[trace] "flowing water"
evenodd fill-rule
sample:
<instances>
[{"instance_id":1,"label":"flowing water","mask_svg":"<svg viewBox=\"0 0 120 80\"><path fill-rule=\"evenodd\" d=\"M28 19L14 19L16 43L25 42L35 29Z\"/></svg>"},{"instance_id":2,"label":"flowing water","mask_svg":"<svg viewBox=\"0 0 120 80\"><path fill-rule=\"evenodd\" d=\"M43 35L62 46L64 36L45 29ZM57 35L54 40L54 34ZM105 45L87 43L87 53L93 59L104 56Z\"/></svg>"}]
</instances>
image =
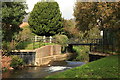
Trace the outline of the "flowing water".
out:
<instances>
[{"instance_id":1,"label":"flowing water","mask_svg":"<svg viewBox=\"0 0 120 80\"><path fill-rule=\"evenodd\" d=\"M12 70L5 72L2 73L2 77L5 78L43 78L49 75L55 74L59 72L66 71L64 70L70 69L74 67L80 66L86 63L80 62L75 62L71 61L73 62L69 61L65 61L63 62L54 62L51 64L47 66L41 67L26 67L23 69L16 70Z\"/></svg>"}]
</instances>

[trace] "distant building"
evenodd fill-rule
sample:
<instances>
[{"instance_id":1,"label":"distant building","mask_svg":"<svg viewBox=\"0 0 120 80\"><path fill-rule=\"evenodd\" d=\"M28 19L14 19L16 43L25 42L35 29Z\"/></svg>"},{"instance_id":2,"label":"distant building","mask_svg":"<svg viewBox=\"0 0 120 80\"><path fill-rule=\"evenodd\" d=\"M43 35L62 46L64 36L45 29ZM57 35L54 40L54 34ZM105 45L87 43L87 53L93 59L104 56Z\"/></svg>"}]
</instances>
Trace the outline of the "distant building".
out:
<instances>
[{"instance_id":1,"label":"distant building","mask_svg":"<svg viewBox=\"0 0 120 80\"><path fill-rule=\"evenodd\" d=\"M18 26L21 28L22 28L26 26L29 26L28 22L24 22Z\"/></svg>"},{"instance_id":2,"label":"distant building","mask_svg":"<svg viewBox=\"0 0 120 80\"><path fill-rule=\"evenodd\" d=\"M25 15L23 21L23 23L18 26L21 28L22 28L29 25L28 22L28 20L29 14L27 15Z\"/></svg>"}]
</instances>

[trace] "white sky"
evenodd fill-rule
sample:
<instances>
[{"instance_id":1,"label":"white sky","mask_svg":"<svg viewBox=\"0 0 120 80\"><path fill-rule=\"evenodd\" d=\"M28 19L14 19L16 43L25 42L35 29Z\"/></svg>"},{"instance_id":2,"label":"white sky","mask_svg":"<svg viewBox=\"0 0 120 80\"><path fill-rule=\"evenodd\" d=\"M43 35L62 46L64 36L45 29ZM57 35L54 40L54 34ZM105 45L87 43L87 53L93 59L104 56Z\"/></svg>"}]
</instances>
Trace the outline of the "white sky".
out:
<instances>
[{"instance_id":1,"label":"white sky","mask_svg":"<svg viewBox=\"0 0 120 80\"><path fill-rule=\"evenodd\" d=\"M61 14L62 12L62 17L66 19L70 19L75 17L73 17L73 13L74 5L76 0L54 0L58 2L60 8ZM29 8L28 12L32 11L33 8L35 4L39 1L41 0L26 0L26 2L28 5L28 10Z\"/></svg>"}]
</instances>

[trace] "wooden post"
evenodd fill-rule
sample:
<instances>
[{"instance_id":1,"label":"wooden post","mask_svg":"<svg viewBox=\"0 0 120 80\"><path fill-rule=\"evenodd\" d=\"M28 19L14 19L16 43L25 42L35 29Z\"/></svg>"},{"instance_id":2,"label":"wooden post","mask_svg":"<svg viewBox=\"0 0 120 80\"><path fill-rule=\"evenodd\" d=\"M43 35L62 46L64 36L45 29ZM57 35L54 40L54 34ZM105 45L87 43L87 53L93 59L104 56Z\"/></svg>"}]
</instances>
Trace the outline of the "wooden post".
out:
<instances>
[{"instance_id":1,"label":"wooden post","mask_svg":"<svg viewBox=\"0 0 120 80\"><path fill-rule=\"evenodd\" d=\"M50 43L52 43L52 36L50 36Z\"/></svg>"},{"instance_id":2,"label":"wooden post","mask_svg":"<svg viewBox=\"0 0 120 80\"><path fill-rule=\"evenodd\" d=\"M39 49L40 47L40 40L39 42Z\"/></svg>"},{"instance_id":3,"label":"wooden post","mask_svg":"<svg viewBox=\"0 0 120 80\"><path fill-rule=\"evenodd\" d=\"M37 36L35 36L35 43L37 40Z\"/></svg>"},{"instance_id":4,"label":"wooden post","mask_svg":"<svg viewBox=\"0 0 120 80\"><path fill-rule=\"evenodd\" d=\"M33 49L35 49L34 47L35 43L34 45L35 42L35 39L33 39Z\"/></svg>"},{"instance_id":5,"label":"wooden post","mask_svg":"<svg viewBox=\"0 0 120 80\"><path fill-rule=\"evenodd\" d=\"M46 37L44 35L43 37L43 41L45 44L46 40L45 41Z\"/></svg>"},{"instance_id":6,"label":"wooden post","mask_svg":"<svg viewBox=\"0 0 120 80\"><path fill-rule=\"evenodd\" d=\"M103 52L104 54L104 39L102 42L102 46Z\"/></svg>"},{"instance_id":7,"label":"wooden post","mask_svg":"<svg viewBox=\"0 0 120 80\"><path fill-rule=\"evenodd\" d=\"M113 38L112 39L112 55L114 50Z\"/></svg>"}]
</instances>

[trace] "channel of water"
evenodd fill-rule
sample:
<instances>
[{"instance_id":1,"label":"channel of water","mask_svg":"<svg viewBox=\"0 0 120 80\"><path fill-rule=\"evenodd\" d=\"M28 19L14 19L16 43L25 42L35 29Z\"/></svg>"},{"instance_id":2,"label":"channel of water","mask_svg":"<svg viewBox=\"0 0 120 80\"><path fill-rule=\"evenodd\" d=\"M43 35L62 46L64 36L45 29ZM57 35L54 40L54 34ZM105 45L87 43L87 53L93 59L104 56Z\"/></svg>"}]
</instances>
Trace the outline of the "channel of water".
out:
<instances>
[{"instance_id":1,"label":"channel of water","mask_svg":"<svg viewBox=\"0 0 120 80\"><path fill-rule=\"evenodd\" d=\"M78 62L68 61L63 61L61 62L54 62L47 66L41 67L26 67L22 69L16 70L10 70L6 72L3 72L2 74L2 78L43 78L49 75L51 75L55 74L59 72L66 71L64 70L70 69L75 67L80 66L86 63L82 62Z\"/></svg>"}]
</instances>

